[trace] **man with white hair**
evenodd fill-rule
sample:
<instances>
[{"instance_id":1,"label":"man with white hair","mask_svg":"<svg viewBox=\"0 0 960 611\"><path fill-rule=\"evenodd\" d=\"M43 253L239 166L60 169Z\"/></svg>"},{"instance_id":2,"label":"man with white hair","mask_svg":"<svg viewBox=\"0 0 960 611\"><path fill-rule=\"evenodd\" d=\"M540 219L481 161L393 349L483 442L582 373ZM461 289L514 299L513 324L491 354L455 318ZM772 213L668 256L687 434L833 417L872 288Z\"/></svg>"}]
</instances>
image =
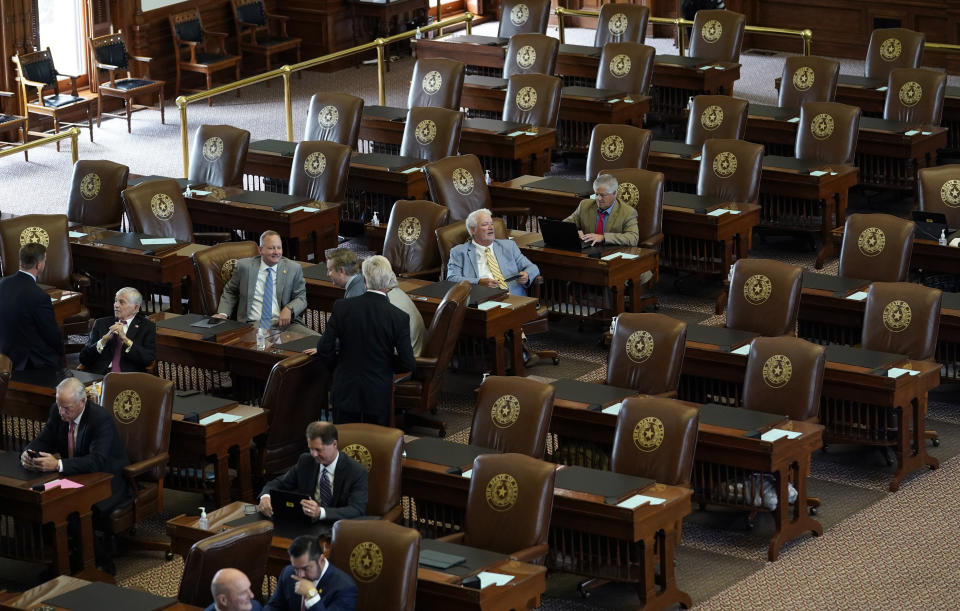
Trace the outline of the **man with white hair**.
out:
<instances>
[{"instance_id":1,"label":"man with white hair","mask_svg":"<svg viewBox=\"0 0 960 611\"><path fill-rule=\"evenodd\" d=\"M391 267L390 274L392 279L390 283L390 288L387 294L388 299L392 305L407 313L409 317L410 336L414 357L421 356L426 329L422 316L416 306L407 294L399 288L397 278ZM378 255L372 258L379 257L385 261L388 267L390 262L384 257Z\"/></svg>"},{"instance_id":2,"label":"man with white hair","mask_svg":"<svg viewBox=\"0 0 960 611\"><path fill-rule=\"evenodd\" d=\"M211 583L211 593L214 601L204 611L261 611L262 607L258 601L254 599L249 578L240 570L233 568L224 568L216 572Z\"/></svg>"},{"instance_id":3,"label":"man with white hair","mask_svg":"<svg viewBox=\"0 0 960 611\"><path fill-rule=\"evenodd\" d=\"M628 205L617 202L618 180L610 174L601 174L593 182L595 199L588 198L581 201L576 210L563 221L577 224L581 240L595 246L604 244L611 245L637 246L639 242L638 217L635 209Z\"/></svg>"},{"instance_id":4,"label":"man with white hair","mask_svg":"<svg viewBox=\"0 0 960 611\"><path fill-rule=\"evenodd\" d=\"M518 247L513 241L506 239L495 239L494 227L491 210L479 209L470 213L466 220L466 226L472 237L468 242L456 246L451 250L447 271L447 280L454 282L465 280L472 284L508 289L510 293L523 296L528 288L539 274L539 268L523 255Z\"/></svg>"},{"instance_id":5,"label":"man with white hair","mask_svg":"<svg viewBox=\"0 0 960 611\"><path fill-rule=\"evenodd\" d=\"M86 344L79 354L79 359L86 369L94 373L103 374L111 372L145 372L147 366L156 359L156 325L141 312L142 296L138 290L132 287L124 287L117 291L114 302L114 315L100 318L95 321Z\"/></svg>"}]
</instances>

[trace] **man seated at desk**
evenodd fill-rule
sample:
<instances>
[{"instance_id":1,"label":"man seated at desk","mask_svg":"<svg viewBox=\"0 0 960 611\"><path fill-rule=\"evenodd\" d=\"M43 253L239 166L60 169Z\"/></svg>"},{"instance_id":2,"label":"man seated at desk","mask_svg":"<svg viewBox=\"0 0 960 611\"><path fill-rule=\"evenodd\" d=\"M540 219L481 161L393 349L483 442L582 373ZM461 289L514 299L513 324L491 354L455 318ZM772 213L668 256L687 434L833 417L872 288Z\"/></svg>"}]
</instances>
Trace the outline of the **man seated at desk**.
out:
<instances>
[{"instance_id":1,"label":"man seated at desk","mask_svg":"<svg viewBox=\"0 0 960 611\"><path fill-rule=\"evenodd\" d=\"M312 610L335 611L354 611L358 595L358 588L351 577L331 564L327 559L317 539L311 536L304 535L294 539L288 548L290 565L284 568L279 577L276 589L264 608L264 611L301 611ZM385 609L390 607L390 601L381 601Z\"/></svg>"},{"instance_id":2,"label":"man seated at desk","mask_svg":"<svg viewBox=\"0 0 960 611\"><path fill-rule=\"evenodd\" d=\"M635 209L630 206L617 203L618 180L613 176L608 174L601 174L593 182L595 200L589 198L582 200L575 211L563 220L577 225L581 239L595 246L604 244L613 245L638 246L639 241L638 217Z\"/></svg>"},{"instance_id":3,"label":"man seated at desk","mask_svg":"<svg viewBox=\"0 0 960 611\"><path fill-rule=\"evenodd\" d=\"M147 367L156 359L156 325L141 312L142 295L136 288L126 287L116 291L114 303L114 316L100 318L95 321L86 344L79 354L79 359L86 369L94 373L103 374L111 372L145 372Z\"/></svg>"},{"instance_id":4,"label":"man seated at desk","mask_svg":"<svg viewBox=\"0 0 960 611\"><path fill-rule=\"evenodd\" d=\"M46 247L39 243L27 243L19 250L19 271L0 280L0 352L10 357L14 371L39 368L58 368L62 366L63 342L61 333L55 318L50 296L37 285L37 279L44 269L46 262Z\"/></svg>"},{"instance_id":5,"label":"man seated at desk","mask_svg":"<svg viewBox=\"0 0 960 611\"><path fill-rule=\"evenodd\" d=\"M211 583L211 593L214 601L204 611L261 611L262 607L254 597L249 579L242 571L232 568L224 568L216 572Z\"/></svg>"},{"instance_id":6,"label":"man seated at desk","mask_svg":"<svg viewBox=\"0 0 960 611\"><path fill-rule=\"evenodd\" d=\"M281 235L269 229L259 237L259 255L238 261L235 272L223 290L215 317L227 318L236 312L236 320L253 323L265 328L273 327L313 335L318 334L304 324L301 317L307 306L306 287L301 265L284 257Z\"/></svg>"},{"instance_id":7,"label":"man seated at desk","mask_svg":"<svg viewBox=\"0 0 960 611\"><path fill-rule=\"evenodd\" d=\"M366 290L365 282L359 270L359 261L356 254L348 248L337 248L327 256L326 265L329 276L334 285L345 290L344 298L358 297L364 294Z\"/></svg>"},{"instance_id":8,"label":"man seated at desk","mask_svg":"<svg viewBox=\"0 0 960 611\"><path fill-rule=\"evenodd\" d=\"M448 263L447 280L454 282L465 280L472 284L509 289L510 293L522 296L526 295L526 290L539 274L539 268L523 255L517 245L510 239L495 239L495 231L491 212L487 209L479 209L470 213L466 220L466 226L472 237L470 241L456 246L451 250Z\"/></svg>"}]
</instances>

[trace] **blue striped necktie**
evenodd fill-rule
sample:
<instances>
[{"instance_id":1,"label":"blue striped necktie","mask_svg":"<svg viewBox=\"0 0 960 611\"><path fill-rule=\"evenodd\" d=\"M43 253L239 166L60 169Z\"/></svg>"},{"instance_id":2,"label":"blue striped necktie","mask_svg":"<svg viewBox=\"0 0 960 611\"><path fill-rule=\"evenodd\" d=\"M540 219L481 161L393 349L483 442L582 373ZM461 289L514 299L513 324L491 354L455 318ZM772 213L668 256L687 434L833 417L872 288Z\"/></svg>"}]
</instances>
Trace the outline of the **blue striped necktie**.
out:
<instances>
[{"instance_id":1,"label":"blue striped necktie","mask_svg":"<svg viewBox=\"0 0 960 611\"><path fill-rule=\"evenodd\" d=\"M261 313L259 326L262 328L270 328L272 321L272 314L273 296L274 290L272 278L272 268L267 266L266 271L267 272L263 292L263 297L261 307Z\"/></svg>"}]
</instances>

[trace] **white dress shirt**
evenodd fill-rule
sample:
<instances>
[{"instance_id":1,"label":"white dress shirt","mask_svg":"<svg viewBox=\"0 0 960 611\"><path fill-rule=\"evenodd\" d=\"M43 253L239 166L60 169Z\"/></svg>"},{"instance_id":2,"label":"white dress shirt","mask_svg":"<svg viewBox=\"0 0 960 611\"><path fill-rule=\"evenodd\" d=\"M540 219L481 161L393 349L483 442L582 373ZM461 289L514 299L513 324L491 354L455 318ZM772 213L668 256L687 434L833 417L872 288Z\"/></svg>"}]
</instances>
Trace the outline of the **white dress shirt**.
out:
<instances>
[{"instance_id":1,"label":"white dress shirt","mask_svg":"<svg viewBox=\"0 0 960 611\"><path fill-rule=\"evenodd\" d=\"M251 304L249 316L249 322L258 322L261 316L264 291L264 286L267 274L266 270L269 266L272 269L273 291L273 298L271 306L272 310L271 320L274 325L279 317L279 311L277 289L279 265L270 266L261 261L255 286L255 292Z\"/></svg>"},{"instance_id":2,"label":"white dress shirt","mask_svg":"<svg viewBox=\"0 0 960 611\"><path fill-rule=\"evenodd\" d=\"M129 328L129 326L135 316L122 320L123 326L123 331L125 335ZM105 346L102 336L101 339L97 341L96 348L98 353L102 353ZM131 345L124 350L129 353L130 347L132 347L132 342ZM111 361L110 366L111 371L112 369L113 363Z\"/></svg>"},{"instance_id":3,"label":"white dress shirt","mask_svg":"<svg viewBox=\"0 0 960 611\"><path fill-rule=\"evenodd\" d=\"M478 278L488 278L493 279L494 277L487 263L486 254L488 247L496 260L496 254L492 252L492 242L490 246L482 246L473 239L473 243L477 253L477 264Z\"/></svg>"}]
</instances>

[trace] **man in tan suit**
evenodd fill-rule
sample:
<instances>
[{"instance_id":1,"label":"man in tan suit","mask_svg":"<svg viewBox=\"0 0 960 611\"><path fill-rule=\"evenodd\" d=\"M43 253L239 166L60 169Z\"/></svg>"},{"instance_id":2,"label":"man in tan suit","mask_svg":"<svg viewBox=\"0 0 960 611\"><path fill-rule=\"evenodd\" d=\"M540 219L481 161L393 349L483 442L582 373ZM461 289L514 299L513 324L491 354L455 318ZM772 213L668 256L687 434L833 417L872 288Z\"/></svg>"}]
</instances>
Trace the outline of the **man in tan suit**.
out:
<instances>
[{"instance_id":1,"label":"man in tan suit","mask_svg":"<svg viewBox=\"0 0 960 611\"><path fill-rule=\"evenodd\" d=\"M577 224L581 239L593 245L599 244L637 246L639 242L639 235L636 211L630 206L617 202L618 181L614 176L607 174L600 174L593 183L596 199L583 199L575 211L563 221Z\"/></svg>"}]
</instances>

